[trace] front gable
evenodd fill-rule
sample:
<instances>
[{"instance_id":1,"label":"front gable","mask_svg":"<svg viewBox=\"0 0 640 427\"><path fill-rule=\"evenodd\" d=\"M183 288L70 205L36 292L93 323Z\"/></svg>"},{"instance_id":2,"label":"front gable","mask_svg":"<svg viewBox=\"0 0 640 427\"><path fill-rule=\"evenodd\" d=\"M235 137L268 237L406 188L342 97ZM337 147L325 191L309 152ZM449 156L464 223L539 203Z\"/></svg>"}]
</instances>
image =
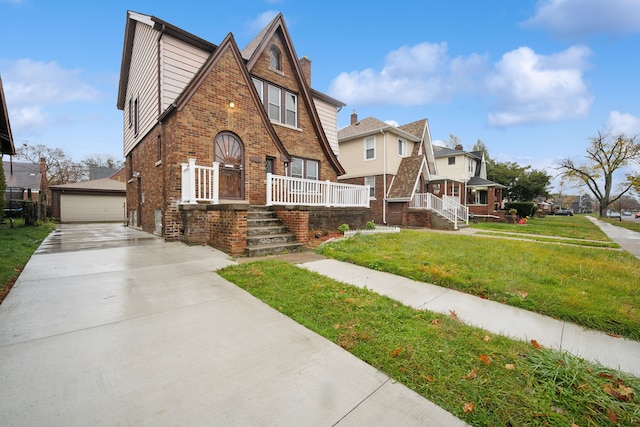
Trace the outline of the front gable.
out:
<instances>
[{"instance_id":1,"label":"front gable","mask_svg":"<svg viewBox=\"0 0 640 427\"><path fill-rule=\"evenodd\" d=\"M277 133L289 153L294 156L320 160L324 173L324 178L329 178L327 174L334 176L344 174L344 169L336 157L325 134L313 100L309 86L305 79L304 75L281 13L242 51L247 61L247 69L252 76L294 94L297 98L298 104L298 121L297 128L290 126L278 124L274 125ZM270 67L270 50L272 46L277 47L281 54L281 69L277 70Z\"/></svg>"}]
</instances>

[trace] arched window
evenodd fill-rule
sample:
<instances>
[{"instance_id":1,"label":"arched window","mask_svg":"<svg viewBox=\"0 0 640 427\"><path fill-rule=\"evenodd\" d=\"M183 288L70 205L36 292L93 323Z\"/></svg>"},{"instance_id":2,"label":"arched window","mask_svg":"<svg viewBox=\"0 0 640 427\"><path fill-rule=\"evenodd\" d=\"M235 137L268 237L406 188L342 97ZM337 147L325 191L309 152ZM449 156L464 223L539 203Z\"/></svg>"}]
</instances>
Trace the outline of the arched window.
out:
<instances>
[{"instance_id":1,"label":"arched window","mask_svg":"<svg viewBox=\"0 0 640 427\"><path fill-rule=\"evenodd\" d=\"M281 54L281 53L278 47L274 45L272 45L270 49L270 68L280 71L282 71Z\"/></svg>"}]
</instances>

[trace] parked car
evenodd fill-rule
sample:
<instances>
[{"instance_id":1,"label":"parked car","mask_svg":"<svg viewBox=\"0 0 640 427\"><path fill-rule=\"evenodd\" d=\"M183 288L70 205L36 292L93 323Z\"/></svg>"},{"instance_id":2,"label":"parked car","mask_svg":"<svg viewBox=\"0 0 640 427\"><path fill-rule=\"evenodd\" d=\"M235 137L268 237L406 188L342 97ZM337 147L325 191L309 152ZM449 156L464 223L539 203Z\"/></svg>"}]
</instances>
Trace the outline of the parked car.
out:
<instances>
[{"instance_id":1,"label":"parked car","mask_svg":"<svg viewBox=\"0 0 640 427\"><path fill-rule=\"evenodd\" d=\"M608 216L610 218L621 218L621 216L619 212L610 212Z\"/></svg>"},{"instance_id":2,"label":"parked car","mask_svg":"<svg viewBox=\"0 0 640 427\"><path fill-rule=\"evenodd\" d=\"M638 212L635 214L635 218L640 218L640 212Z\"/></svg>"},{"instance_id":3,"label":"parked car","mask_svg":"<svg viewBox=\"0 0 640 427\"><path fill-rule=\"evenodd\" d=\"M623 211L622 214L624 216L630 216L633 214L629 211Z\"/></svg>"},{"instance_id":4,"label":"parked car","mask_svg":"<svg viewBox=\"0 0 640 427\"><path fill-rule=\"evenodd\" d=\"M555 215L568 216L573 216L573 212L569 209L560 209L555 212Z\"/></svg>"}]
</instances>

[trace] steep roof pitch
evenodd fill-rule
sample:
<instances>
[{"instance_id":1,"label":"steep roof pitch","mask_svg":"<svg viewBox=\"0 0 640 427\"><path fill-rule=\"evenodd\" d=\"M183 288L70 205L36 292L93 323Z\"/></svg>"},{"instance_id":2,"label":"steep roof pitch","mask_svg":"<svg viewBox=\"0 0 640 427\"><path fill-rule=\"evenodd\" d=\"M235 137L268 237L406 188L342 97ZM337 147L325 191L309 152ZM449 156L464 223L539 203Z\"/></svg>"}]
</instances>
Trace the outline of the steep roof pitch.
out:
<instances>
[{"instance_id":1,"label":"steep roof pitch","mask_svg":"<svg viewBox=\"0 0 640 427\"><path fill-rule=\"evenodd\" d=\"M281 33L283 42L291 59L291 63L294 70L294 76L300 89L300 95L309 107L311 121L321 147L327 158L338 175L343 175L345 171L335 155L325 134L311 95L311 90L305 78L296 53L290 36L284 21L282 13L279 13L248 45L243 51L243 56L246 56L247 62L247 70L251 70L262 52L268 48L268 43L272 36L277 32Z\"/></svg>"},{"instance_id":2,"label":"steep roof pitch","mask_svg":"<svg viewBox=\"0 0 640 427\"><path fill-rule=\"evenodd\" d=\"M15 155L15 148L11 130L10 124L1 77L0 78L0 132L1 154Z\"/></svg>"},{"instance_id":3,"label":"steep roof pitch","mask_svg":"<svg viewBox=\"0 0 640 427\"><path fill-rule=\"evenodd\" d=\"M226 52L231 52L237 63L240 74L244 80L246 85L250 88L250 94L256 106L256 110L260 116L273 142L286 159L290 161L290 156L286 149L280 140L271 123L256 91L248 71L244 65L244 61L231 33L229 33L220 45L210 56L182 93L167 111L167 112L160 117L161 122L173 109L181 110L196 92Z\"/></svg>"},{"instance_id":4,"label":"steep roof pitch","mask_svg":"<svg viewBox=\"0 0 640 427\"><path fill-rule=\"evenodd\" d=\"M26 162L3 162L3 166L6 182L6 187L25 188L40 191L41 177L40 165Z\"/></svg>"},{"instance_id":5,"label":"steep roof pitch","mask_svg":"<svg viewBox=\"0 0 640 427\"><path fill-rule=\"evenodd\" d=\"M410 200L423 167L426 168L426 161L424 156L413 156L411 157L406 157L402 159L396 175L393 181L392 186L389 191L388 198L391 201L403 201Z\"/></svg>"}]
</instances>

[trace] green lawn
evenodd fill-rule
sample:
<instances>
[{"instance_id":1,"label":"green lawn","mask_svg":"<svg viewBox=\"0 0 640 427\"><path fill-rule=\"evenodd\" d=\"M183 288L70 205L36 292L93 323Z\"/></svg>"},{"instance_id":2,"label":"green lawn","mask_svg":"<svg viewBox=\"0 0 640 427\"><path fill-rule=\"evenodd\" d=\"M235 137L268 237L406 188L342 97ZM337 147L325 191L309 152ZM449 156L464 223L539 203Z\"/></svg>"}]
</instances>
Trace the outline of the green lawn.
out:
<instances>
[{"instance_id":1,"label":"green lawn","mask_svg":"<svg viewBox=\"0 0 640 427\"><path fill-rule=\"evenodd\" d=\"M543 218L532 218L524 225L516 224L480 222L476 224L471 223L470 226L475 229L496 231L513 233L528 234L559 237L606 242L610 241L604 232L592 224L592 222L583 215L577 215L575 216L547 216Z\"/></svg>"},{"instance_id":2,"label":"green lawn","mask_svg":"<svg viewBox=\"0 0 640 427\"><path fill-rule=\"evenodd\" d=\"M317 251L328 257L446 287L576 323L583 326L640 340L640 288L637 281L640 276L640 260L624 251L486 237L412 230L403 230L395 234L361 235L325 244ZM556 229L556 234L593 239L601 235L598 231L588 229L597 227L581 217L546 218L535 219L545 223L546 230Z\"/></svg>"},{"instance_id":3,"label":"green lawn","mask_svg":"<svg viewBox=\"0 0 640 427\"><path fill-rule=\"evenodd\" d=\"M55 224L46 222L38 226L24 226L22 220L16 220L13 229L7 219L7 224L0 224L0 291L4 290L7 285L13 282L32 255L49 233L55 229Z\"/></svg>"},{"instance_id":4,"label":"green lawn","mask_svg":"<svg viewBox=\"0 0 640 427\"><path fill-rule=\"evenodd\" d=\"M619 219L609 218L597 218L600 220L616 226L625 228L633 231L640 232L640 222L636 222L627 220L624 220L620 221Z\"/></svg>"},{"instance_id":5,"label":"green lawn","mask_svg":"<svg viewBox=\"0 0 640 427\"><path fill-rule=\"evenodd\" d=\"M281 261L262 261L235 265L217 271L224 277L306 327L331 341L474 426L591 426L640 425L640 380L569 355L491 334L458 322L454 318L410 308L370 291L341 283ZM433 234L421 233L422 239Z\"/></svg>"}]
</instances>

